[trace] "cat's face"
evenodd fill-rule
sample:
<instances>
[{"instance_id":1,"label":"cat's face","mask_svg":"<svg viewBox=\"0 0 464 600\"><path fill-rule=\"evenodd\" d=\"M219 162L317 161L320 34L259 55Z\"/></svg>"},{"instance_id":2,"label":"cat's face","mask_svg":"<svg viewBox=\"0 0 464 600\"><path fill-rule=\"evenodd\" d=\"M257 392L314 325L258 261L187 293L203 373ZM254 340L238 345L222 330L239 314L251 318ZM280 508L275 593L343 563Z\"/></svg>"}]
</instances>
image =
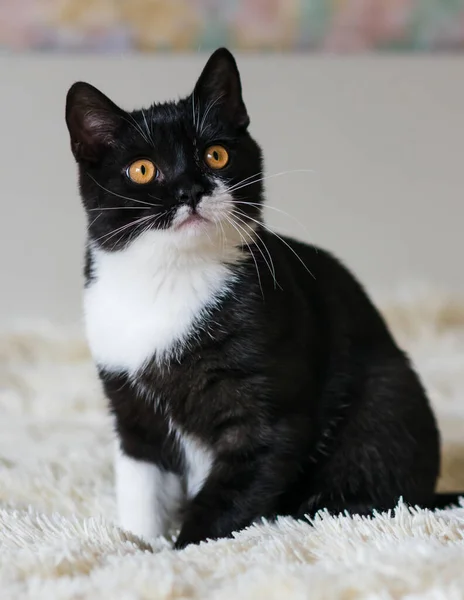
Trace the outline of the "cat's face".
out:
<instances>
[{"instance_id":1,"label":"cat's face","mask_svg":"<svg viewBox=\"0 0 464 600\"><path fill-rule=\"evenodd\" d=\"M228 241L238 244L242 236L248 239L260 216L262 193L262 165L260 149L247 132L249 120L242 98L239 74L233 57L226 49L220 49L210 58L190 96L176 103L156 104L145 110L125 112L92 86L84 83L75 83L67 94L66 119L71 138L71 147L79 166L81 196L87 213L90 241L108 250L119 250L148 230L156 230L177 244L220 233Z\"/></svg>"}]
</instances>

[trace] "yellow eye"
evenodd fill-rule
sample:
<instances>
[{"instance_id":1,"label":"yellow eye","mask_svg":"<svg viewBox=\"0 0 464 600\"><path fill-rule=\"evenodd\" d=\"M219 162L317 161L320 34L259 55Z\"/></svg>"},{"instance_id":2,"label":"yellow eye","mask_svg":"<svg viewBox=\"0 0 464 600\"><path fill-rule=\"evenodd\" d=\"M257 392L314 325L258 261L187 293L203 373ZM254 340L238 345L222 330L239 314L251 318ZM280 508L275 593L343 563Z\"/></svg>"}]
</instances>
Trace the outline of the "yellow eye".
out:
<instances>
[{"instance_id":1,"label":"yellow eye","mask_svg":"<svg viewBox=\"0 0 464 600\"><path fill-rule=\"evenodd\" d=\"M147 159L140 159L133 162L127 169L126 173L130 180L138 184L146 184L150 182L155 177L157 173L157 169L153 162Z\"/></svg>"},{"instance_id":2,"label":"yellow eye","mask_svg":"<svg viewBox=\"0 0 464 600\"><path fill-rule=\"evenodd\" d=\"M222 146L218 145L213 145L208 148L205 153L205 161L208 166L213 169L221 169L225 167L228 163L229 157L227 150Z\"/></svg>"}]
</instances>

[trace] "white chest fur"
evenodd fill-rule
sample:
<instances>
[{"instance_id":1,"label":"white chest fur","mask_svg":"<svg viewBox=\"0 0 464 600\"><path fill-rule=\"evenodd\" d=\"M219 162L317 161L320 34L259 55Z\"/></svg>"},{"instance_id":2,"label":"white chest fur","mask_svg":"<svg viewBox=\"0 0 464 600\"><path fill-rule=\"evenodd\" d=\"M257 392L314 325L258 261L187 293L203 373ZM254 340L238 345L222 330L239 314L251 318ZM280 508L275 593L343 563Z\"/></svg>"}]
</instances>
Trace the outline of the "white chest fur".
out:
<instances>
[{"instance_id":1,"label":"white chest fur","mask_svg":"<svg viewBox=\"0 0 464 600\"><path fill-rule=\"evenodd\" d=\"M101 366L111 371L123 371L133 374L152 358L159 360L165 358L192 333L193 326L207 316L207 309L212 307L226 291L233 278L230 268L225 265L215 246L184 252L182 256L172 246L172 241L163 237L163 232L151 231L139 237L123 251L107 252L96 248L92 249L93 265L93 279L85 291L84 306L87 337L94 360Z\"/></svg>"}]
</instances>

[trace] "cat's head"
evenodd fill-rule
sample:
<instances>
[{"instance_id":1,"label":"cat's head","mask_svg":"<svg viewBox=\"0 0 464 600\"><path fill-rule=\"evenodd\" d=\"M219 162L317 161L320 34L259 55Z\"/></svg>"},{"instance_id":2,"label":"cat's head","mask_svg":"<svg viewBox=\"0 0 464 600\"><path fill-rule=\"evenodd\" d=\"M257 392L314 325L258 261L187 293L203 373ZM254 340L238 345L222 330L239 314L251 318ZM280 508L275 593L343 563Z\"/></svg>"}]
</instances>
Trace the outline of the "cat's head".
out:
<instances>
[{"instance_id":1,"label":"cat's head","mask_svg":"<svg viewBox=\"0 0 464 600\"><path fill-rule=\"evenodd\" d=\"M248 133L249 117L242 98L240 76L233 56L225 49L219 49L211 56L199 78L191 95L179 101L152 105L149 109L126 112L90 84L80 82L73 85L67 94L66 119L71 139L71 148L78 164L81 195L87 213L90 241L108 250L119 250L146 231L154 231L177 244L209 236L225 235L231 243L239 244L241 236L248 237L260 218L262 195L262 162L260 149Z\"/></svg>"}]
</instances>

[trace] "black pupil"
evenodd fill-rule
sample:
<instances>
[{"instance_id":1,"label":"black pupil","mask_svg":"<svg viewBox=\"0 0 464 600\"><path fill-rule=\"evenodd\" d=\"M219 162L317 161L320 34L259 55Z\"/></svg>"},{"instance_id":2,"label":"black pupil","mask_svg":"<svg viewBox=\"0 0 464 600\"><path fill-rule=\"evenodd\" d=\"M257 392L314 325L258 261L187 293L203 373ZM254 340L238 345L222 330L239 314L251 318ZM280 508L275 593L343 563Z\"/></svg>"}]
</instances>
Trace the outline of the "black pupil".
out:
<instances>
[{"instance_id":1,"label":"black pupil","mask_svg":"<svg viewBox=\"0 0 464 600\"><path fill-rule=\"evenodd\" d=\"M214 150L213 155L214 160L219 161L219 152Z\"/></svg>"},{"instance_id":2,"label":"black pupil","mask_svg":"<svg viewBox=\"0 0 464 600\"><path fill-rule=\"evenodd\" d=\"M146 169L145 165L141 165L141 168L140 168L142 175L145 175L146 173Z\"/></svg>"}]
</instances>

